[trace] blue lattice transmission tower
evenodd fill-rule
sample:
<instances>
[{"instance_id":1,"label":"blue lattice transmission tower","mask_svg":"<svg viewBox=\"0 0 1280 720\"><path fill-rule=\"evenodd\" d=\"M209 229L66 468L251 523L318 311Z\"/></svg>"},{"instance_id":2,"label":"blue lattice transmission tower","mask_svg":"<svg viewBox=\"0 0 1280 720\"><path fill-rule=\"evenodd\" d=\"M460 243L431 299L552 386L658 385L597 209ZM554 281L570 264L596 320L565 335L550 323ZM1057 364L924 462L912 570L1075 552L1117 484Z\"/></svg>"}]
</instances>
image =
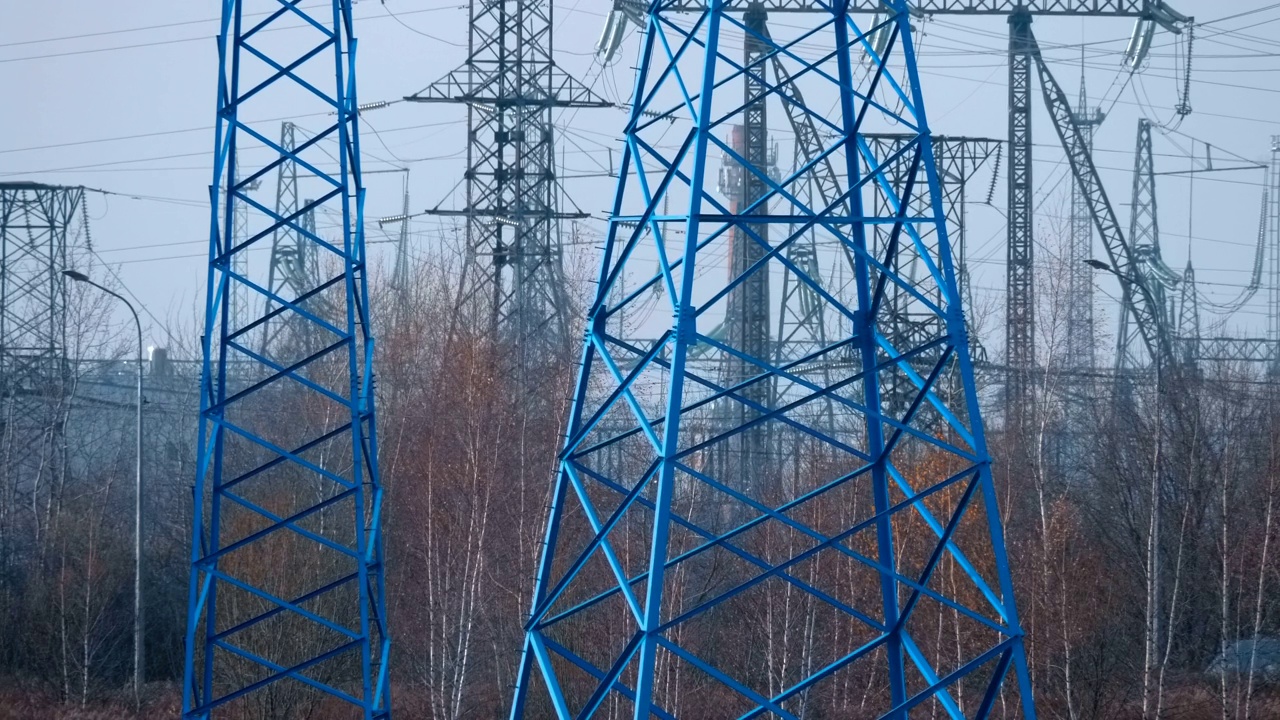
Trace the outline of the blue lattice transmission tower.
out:
<instances>
[{"instance_id":1,"label":"blue lattice transmission tower","mask_svg":"<svg viewBox=\"0 0 1280 720\"><path fill-rule=\"evenodd\" d=\"M387 666L389 645L384 612L379 475L374 417L372 359L355 82L351 0L303 6L294 0L224 0L219 47L220 59L209 267L184 688L184 717L389 717ZM309 286L243 274L239 255L276 246L286 234L296 255L316 258ZM289 182L300 169L317 189L315 199L268 206L248 195L262 179ZM302 142L279 141L278 126L252 120L277 115L281 106L300 116L327 118L325 127ZM309 219L318 213L337 219L336 229L319 232ZM231 313L227 301L239 291L247 300L239 313ZM270 332L276 324L291 328L286 334Z\"/></svg>"},{"instance_id":2,"label":"blue lattice transmission tower","mask_svg":"<svg viewBox=\"0 0 1280 720\"><path fill-rule=\"evenodd\" d=\"M817 4L762 34L764 5L718 1L693 11L658 0L649 7L620 174L557 477L511 717L847 717L856 705L860 716L986 718L996 705L1011 715L1034 718L1024 653L935 163L903 1L889 0L878 17L850 14L848 3ZM813 289L831 332L781 360L761 352L748 334L716 331L758 285L780 283L784 273ZM793 171L774 174L732 137L764 103L797 106L820 127L821 153ZM656 297L672 318L651 342L630 340L620 318ZM895 334L887 299L892 291L910 296L913 315L927 310L939 319L929 336ZM711 174L722 155L754 178L758 189L739 203L717 194ZM766 463L718 461L738 437L757 437L785 450ZM827 161L838 168L835 195L815 205L798 192ZM791 262L787 248L803 239L813 247L821 273ZM889 149L866 138L889 129L913 136ZM915 387L908 403L885 403L882 387ZM847 263L848 283L828 282L835 263ZM907 265L928 270L909 280L894 270ZM962 379L956 391L938 381L952 373Z\"/></svg>"}]
</instances>

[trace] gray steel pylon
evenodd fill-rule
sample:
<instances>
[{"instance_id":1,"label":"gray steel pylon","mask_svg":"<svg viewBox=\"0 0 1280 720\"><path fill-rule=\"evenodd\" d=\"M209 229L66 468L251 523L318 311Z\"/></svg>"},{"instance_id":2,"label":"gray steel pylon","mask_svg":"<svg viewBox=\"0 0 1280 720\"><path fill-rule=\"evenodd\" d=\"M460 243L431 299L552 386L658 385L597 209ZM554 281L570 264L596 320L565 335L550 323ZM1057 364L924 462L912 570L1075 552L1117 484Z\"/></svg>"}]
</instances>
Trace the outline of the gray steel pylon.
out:
<instances>
[{"instance_id":1,"label":"gray steel pylon","mask_svg":"<svg viewBox=\"0 0 1280 720\"><path fill-rule=\"evenodd\" d=\"M281 311L283 298L302 297L319 284L319 274L313 201L301 199L299 188L299 165L294 154L299 150L298 135L300 130L293 122L281 122L280 144L281 152L277 174L275 213L288 221L273 230L269 263L264 315L267 319L262 324L261 352L265 353L287 325L295 319L294 314ZM324 296L313 296L303 302L323 316L329 312ZM237 219L247 216L247 207L242 203L237 209ZM315 139L302 143L309 147Z\"/></svg>"},{"instance_id":2,"label":"gray steel pylon","mask_svg":"<svg viewBox=\"0 0 1280 720\"><path fill-rule=\"evenodd\" d=\"M1093 269L1085 262L1093 258L1093 220L1086 195L1074 182L1071 187L1070 231L1067 266L1068 277L1066 366L1070 368L1092 368L1095 363L1095 335L1093 297L1094 284ZM1088 152L1092 153L1094 132L1106 117L1099 107L1089 108L1082 49L1082 61L1080 91L1078 101L1071 118L1083 136Z\"/></svg>"},{"instance_id":3,"label":"gray steel pylon","mask_svg":"<svg viewBox=\"0 0 1280 720\"><path fill-rule=\"evenodd\" d=\"M1271 140L1271 157L1268 171L1267 201L1265 210L1267 230L1269 237L1268 246L1271 257L1268 300L1268 339L1274 342L1280 342L1280 135L1272 135Z\"/></svg>"},{"instance_id":4,"label":"gray steel pylon","mask_svg":"<svg viewBox=\"0 0 1280 720\"><path fill-rule=\"evenodd\" d=\"M1178 274L1167 266L1162 259L1157 207L1154 165L1151 144L1151 122L1144 118L1139 120L1136 142L1129 239L1135 263L1134 271L1141 285L1151 297L1156 323L1167 332L1173 326L1175 309L1167 289L1176 287L1180 280ZM1145 367L1152 359L1143 342L1142 330L1131 307L1137 298L1130 292L1123 298L1117 335L1116 370L1119 375L1128 374Z\"/></svg>"},{"instance_id":5,"label":"gray steel pylon","mask_svg":"<svg viewBox=\"0 0 1280 720\"><path fill-rule=\"evenodd\" d=\"M547 351L560 354L571 345L568 301L562 262L561 220L587 219L587 213L561 211L562 190L556 164L553 110L567 108L608 107L608 103L556 65L553 55L553 3L547 0L503 4L472 0L469 5L469 55L463 65L405 100L416 102L465 104L468 130L464 207L460 210L433 208L426 213L465 217L467 261L463 303L484 308L496 336L519 347L520 364L527 365Z\"/></svg>"},{"instance_id":6,"label":"gray steel pylon","mask_svg":"<svg viewBox=\"0 0 1280 720\"><path fill-rule=\"evenodd\" d=\"M1010 409L1015 411L1025 403L1030 389L1029 374L1035 366L1035 333L1032 150L1031 117L1033 37L1031 31L1032 14L1021 8L1009 16L1010 34L1009 57L1009 157L1007 243L1006 363L1009 368L1007 399Z\"/></svg>"},{"instance_id":7,"label":"gray steel pylon","mask_svg":"<svg viewBox=\"0 0 1280 720\"><path fill-rule=\"evenodd\" d=\"M66 279L62 272L68 268L68 231L82 207L84 188L55 186L26 182L0 183L0 451L6 459L0 468L0 481L9 475L33 477L37 468L57 465L61 438L60 408L67 398L69 375L66 329L67 318Z\"/></svg>"}]
</instances>

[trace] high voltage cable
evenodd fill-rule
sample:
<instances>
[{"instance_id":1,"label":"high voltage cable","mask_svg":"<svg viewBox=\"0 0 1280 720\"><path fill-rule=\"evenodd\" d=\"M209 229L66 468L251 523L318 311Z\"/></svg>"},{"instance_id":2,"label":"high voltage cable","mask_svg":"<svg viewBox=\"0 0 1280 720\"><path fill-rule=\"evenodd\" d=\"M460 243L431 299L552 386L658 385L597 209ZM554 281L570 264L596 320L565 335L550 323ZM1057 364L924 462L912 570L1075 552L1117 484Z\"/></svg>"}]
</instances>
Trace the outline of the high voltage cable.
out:
<instances>
[{"instance_id":1,"label":"high voltage cable","mask_svg":"<svg viewBox=\"0 0 1280 720\"><path fill-rule=\"evenodd\" d=\"M0 63L15 62L63 57L208 40L208 37L193 37L100 48L94 48L56 53L0 59ZM216 23L218 19L208 19L122 29L36 40L0 44L0 48L47 43L192 25ZM461 46L446 40L441 39L407 25L401 20L401 16L448 10L465 9L465 5L447 5L393 13L383 5L386 15L375 15L358 19L362 24L381 19L392 19L410 31L450 45ZM1105 40L1046 46L1051 49L1069 49L1125 41L1129 38L1116 38ZM964 29L966 33L997 37L995 33L973 29L935 19L934 24L955 29ZM1276 8L1280 5L1273 5L1253 11L1249 11L1196 24L1207 25ZM263 31L275 31L306 28L305 23L294 26L271 28ZM1237 31L1233 29L1220 31L1211 37ZM582 10L576 10L581 13L596 16L602 15ZM1151 46L1155 48L1170 46L1169 42ZM774 23L779 27L787 27L780 23Z\"/></svg>"},{"instance_id":2,"label":"high voltage cable","mask_svg":"<svg viewBox=\"0 0 1280 720\"><path fill-rule=\"evenodd\" d=\"M0 154L67 147L108 142L120 141L211 130L213 128L207 127L189 128L179 130L161 131L109 138L77 141L19 148L1 149ZM1267 92L1280 92L1280 90L1222 83L1213 81L1197 80L1196 82L1206 85L1214 85L1238 89L1253 90ZM981 81L970 78L959 78L922 69L922 74L935 74L941 77L966 80L980 84L999 85L1003 84L992 81ZM1004 63L988 65L969 65L961 66L949 65L948 68L996 69L1004 67ZM1208 115L1275 124L1275 121L1266 120L1255 118L1246 118L1233 115L1231 116L1198 112L1197 114ZM986 48L975 54L983 54L987 52L994 54L1007 54L1007 49L991 48ZM308 115L276 118L262 121L260 122L270 122L293 119L297 117L310 117L320 115L320 113ZM436 8L411 11L402 14L418 13L450 8ZM1225 69L1210 69L1205 72L1239 72L1239 70ZM1110 69L1112 68L1098 65L1091 65L1085 64L1094 69ZM1170 79L1172 76L1160 75L1148 75L1160 79ZM1077 47L1091 43L1083 43L1075 45L1063 45L1062 48ZM971 45L964 53L971 55L975 53ZM452 123L441 123L414 127L428 127L438 125L446 125ZM1257 57L1280 57L1280 52L1273 55L1260 55ZM395 132L399 129L388 129L380 132L385 133ZM132 32L137 30L120 30L111 32ZM1097 56L1110 55L1115 53L1098 53ZM947 40L959 40L954 38L943 37ZM1197 55L1198 58L1205 59L1204 55ZM172 25L181 25L190 23L176 23ZM936 51L930 55L940 55ZM168 25L150 27L169 27ZM204 21L188 21L191 23ZM1280 67L1273 70L1280 71ZM33 42L45 42L43 41L29 41ZM139 30L151 28L139 28ZM1271 68L1265 71L1273 71Z\"/></svg>"},{"instance_id":3,"label":"high voltage cable","mask_svg":"<svg viewBox=\"0 0 1280 720\"><path fill-rule=\"evenodd\" d=\"M207 19L195 20L112 30L49 38L0 43L0 48L56 42L94 37L137 32L199 24L213 24L219 22L220 18L209 18ZM245 13L243 17L254 17L265 16L272 13L264 12L257 13ZM299 6L313 8L318 6Z\"/></svg>"},{"instance_id":4,"label":"high voltage cable","mask_svg":"<svg viewBox=\"0 0 1280 720\"><path fill-rule=\"evenodd\" d=\"M203 126L194 128L189 128L178 130L158 131L125 136L68 142L20 148L0 149L1 154L68 147L99 143L112 142L194 132L210 132L214 130L213 126ZM326 115L328 113L313 113L304 115L274 118L253 122L262 123L291 120L304 117L313 117Z\"/></svg>"},{"instance_id":5,"label":"high voltage cable","mask_svg":"<svg viewBox=\"0 0 1280 720\"><path fill-rule=\"evenodd\" d=\"M59 168L1 172L0 176L11 176L44 173L73 171L159 160L163 160L206 155L204 151L136 158L84 165ZM456 124L451 122L435 122L382 130L384 134ZM404 164L449 159L459 154L456 152L450 155L435 156L402 161ZM394 165L391 161L378 158L366 149L363 154L381 162ZM204 165L191 168L156 168L171 170L207 169ZM95 141L82 141L66 145L77 145ZM263 146L254 150L270 150L270 147ZM200 128L196 130L212 130L212 128ZM184 130L175 132L190 132L195 130ZM170 132L162 132L157 134L173 134Z\"/></svg>"},{"instance_id":6,"label":"high voltage cable","mask_svg":"<svg viewBox=\"0 0 1280 720\"><path fill-rule=\"evenodd\" d=\"M149 42L126 45L87 49L0 59L0 63L6 63L55 58L167 45L189 42L210 41L210 37L202 36ZM97 35L126 33L159 28L202 23L216 23L217 19L209 21L186 21L175 24L88 34L30 42L53 42L84 37L93 37ZM447 10L465 9L464 5L451 5L400 12L400 16ZM299 24L290 26L265 28L262 32L269 32L309 28L308 24ZM363 24L389 17L374 15L357 19ZM1 44L1 47L31 44L28 42Z\"/></svg>"}]
</instances>

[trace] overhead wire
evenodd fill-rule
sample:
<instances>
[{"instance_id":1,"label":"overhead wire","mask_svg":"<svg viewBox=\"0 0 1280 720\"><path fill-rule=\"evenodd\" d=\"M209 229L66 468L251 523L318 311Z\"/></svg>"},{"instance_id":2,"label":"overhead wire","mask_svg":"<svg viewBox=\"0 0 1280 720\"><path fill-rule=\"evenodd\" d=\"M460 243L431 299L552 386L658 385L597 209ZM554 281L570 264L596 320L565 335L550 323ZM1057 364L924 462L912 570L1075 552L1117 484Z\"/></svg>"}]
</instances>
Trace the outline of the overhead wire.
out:
<instances>
[{"instance_id":1,"label":"overhead wire","mask_svg":"<svg viewBox=\"0 0 1280 720\"><path fill-rule=\"evenodd\" d=\"M1220 18L1214 21L1209 21L1201 24L1207 25L1213 22L1219 22L1243 16L1252 14L1256 12L1260 12L1277 7L1280 7L1280 2L1275 5L1260 9L1243 13L1238 13L1224 18ZM390 155L398 160L401 159L391 149L383 139L380 132L375 128L370 125L371 130L375 133L375 135L379 140L383 147ZM613 89L612 84L612 78L611 74L605 73L598 73L601 75L609 75L603 81L606 91ZM188 157L194 154L167 156L156 158L151 158L152 160L176 158L177 157ZM578 150L590 157L595 157L591 152L580 146L578 146L574 143ZM1115 95L1115 99L1112 100L1111 106L1114 107L1123 93L1124 88L1122 88L1120 92ZM1086 43L1090 45L1112 42L1115 42L1116 40L1107 40L1103 41L1096 41L1092 43ZM419 162L428 160L443 159L449 156L442 156L437 158L428 158L418 159ZM1054 188L1061 184L1063 178L1059 178L1055 184L1054 182ZM406 13L400 13L403 14L409 14L419 12L423 12L423 10L417 10ZM195 129L190 130L178 131L173 131L174 133L195 131ZM1251 119L1252 121L1259 122L1268 122L1260 119ZM108 31L110 32L100 34L109 34L117 32L126 32L124 31ZM935 19L936 24L944 25L946 24ZM1250 120L1247 118L1241 118L1234 116L1229 116L1235 119L1243 119ZM616 96L621 95L615 90L612 94ZM100 167L103 165L100 164L96 166L85 166L89 168L94 167ZM997 50L993 49L993 52L1004 52L1004 50ZM1225 87L1236 87L1236 86L1224 84ZM1 152L15 152L18 150L11 150L9 151L0 151ZM1250 89L1250 88L1241 86L1241 89ZM96 141L84 141L85 143L94 142L98 142ZM997 36L996 34L992 33L993 38ZM124 162L137 162L135 161L121 161ZM1108 152L1105 150L1100 150L1100 152ZM381 160L381 162L390 162L385 160ZM1118 169L1116 168L1103 168L1106 169ZM588 140L584 136L582 140ZM1071 46L1065 45L1062 47L1069 47ZM398 21L399 21L399 18L393 18ZM1226 34L1226 30L1221 34ZM604 147L602 142L600 147ZM447 8L438 8L442 10ZM587 13L591 15L596 13ZM997 84L993 82L988 84ZM1107 92L1110 93L1110 87ZM1051 193L1045 193L1046 196ZM89 35L97 35L96 33ZM200 128L204 130L208 128ZM1117 153L1121 151L1113 151ZM413 30L413 27L408 29ZM1104 97L1107 95L1104 92ZM1113 80L1113 87L1115 83ZM598 160L596 164L599 164ZM1117 40L1122 40L1121 38Z\"/></svg>"},{"instance_id":2,"label":"overhead wire","mask_svg":"<svg viewBox=\"0 0 1280 720\"><path fill-rule=\"evenodd\" d=\"M194 42L209 41L209 36L199 36L146 42L100 48L93 48L53 53L5 58L0 58L0 63L10 63L66 57ZM115 34L138 31L152 28L137 28L127 30L111 31L35 41L36 42L50 42L93 37L100 35ZM400 16L446 10L463 9L463 5L430 7L400 12ZM275 32L299 29L311 27L303 22L296 25L275 26L264 28L262 32ZM217 19L202 21L187 21L159 27L174 27L182 25L218 23ZM359 17L361 23L384 19L389 16ZM0 47L14 46L31 43L20 42L7 44ZM392 14L391 18L403 24L399 17Z\"/></svg>"}]
</instances>

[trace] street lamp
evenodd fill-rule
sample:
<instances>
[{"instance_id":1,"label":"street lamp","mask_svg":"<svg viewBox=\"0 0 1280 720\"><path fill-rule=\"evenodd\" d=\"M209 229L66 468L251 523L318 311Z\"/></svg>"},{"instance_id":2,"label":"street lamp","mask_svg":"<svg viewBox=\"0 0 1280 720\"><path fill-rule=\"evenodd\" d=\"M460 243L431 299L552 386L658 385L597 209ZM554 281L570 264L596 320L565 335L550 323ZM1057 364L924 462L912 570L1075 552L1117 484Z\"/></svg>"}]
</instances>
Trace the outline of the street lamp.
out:
<instances>
[{"instance_id":1,"label":"street lamp","mask_svg":"<svg viewBox=\"0 0 1280 720\"><path fill-rule=\"evenodd\" d=\"M134 551L135 559L134 598L134 670L133 685L135 704L139 704L144 672L144 619L142 597L142 571L143 567L142 544L143 510L143 357L142 331L139 316L131 303L123 296L91 280L86 274L73 270L64 270L62 274L69 279L95 287L123 302L132 314L137 331L138 353L137 357L135 451L135 540Z\"/></svg>"},{"instance_id":2,"label":"street lamp","mask_svg":"<svg viewBox=\"0 0 1280 720\"><path fill-rule=\"evenodd\" d=\"M1117 269L1107 262L1093 258L1084 260L1084 263L1092 268L1112 274L1125 286L1135 286L1151 299L1155 297L1151 289L1139 275L1127 276L1120 273ZM1156 375L1157 395L1162 391L1162 370L1164 349L1158 341L1154 354Z\"/></svg>"}]
</instances>

